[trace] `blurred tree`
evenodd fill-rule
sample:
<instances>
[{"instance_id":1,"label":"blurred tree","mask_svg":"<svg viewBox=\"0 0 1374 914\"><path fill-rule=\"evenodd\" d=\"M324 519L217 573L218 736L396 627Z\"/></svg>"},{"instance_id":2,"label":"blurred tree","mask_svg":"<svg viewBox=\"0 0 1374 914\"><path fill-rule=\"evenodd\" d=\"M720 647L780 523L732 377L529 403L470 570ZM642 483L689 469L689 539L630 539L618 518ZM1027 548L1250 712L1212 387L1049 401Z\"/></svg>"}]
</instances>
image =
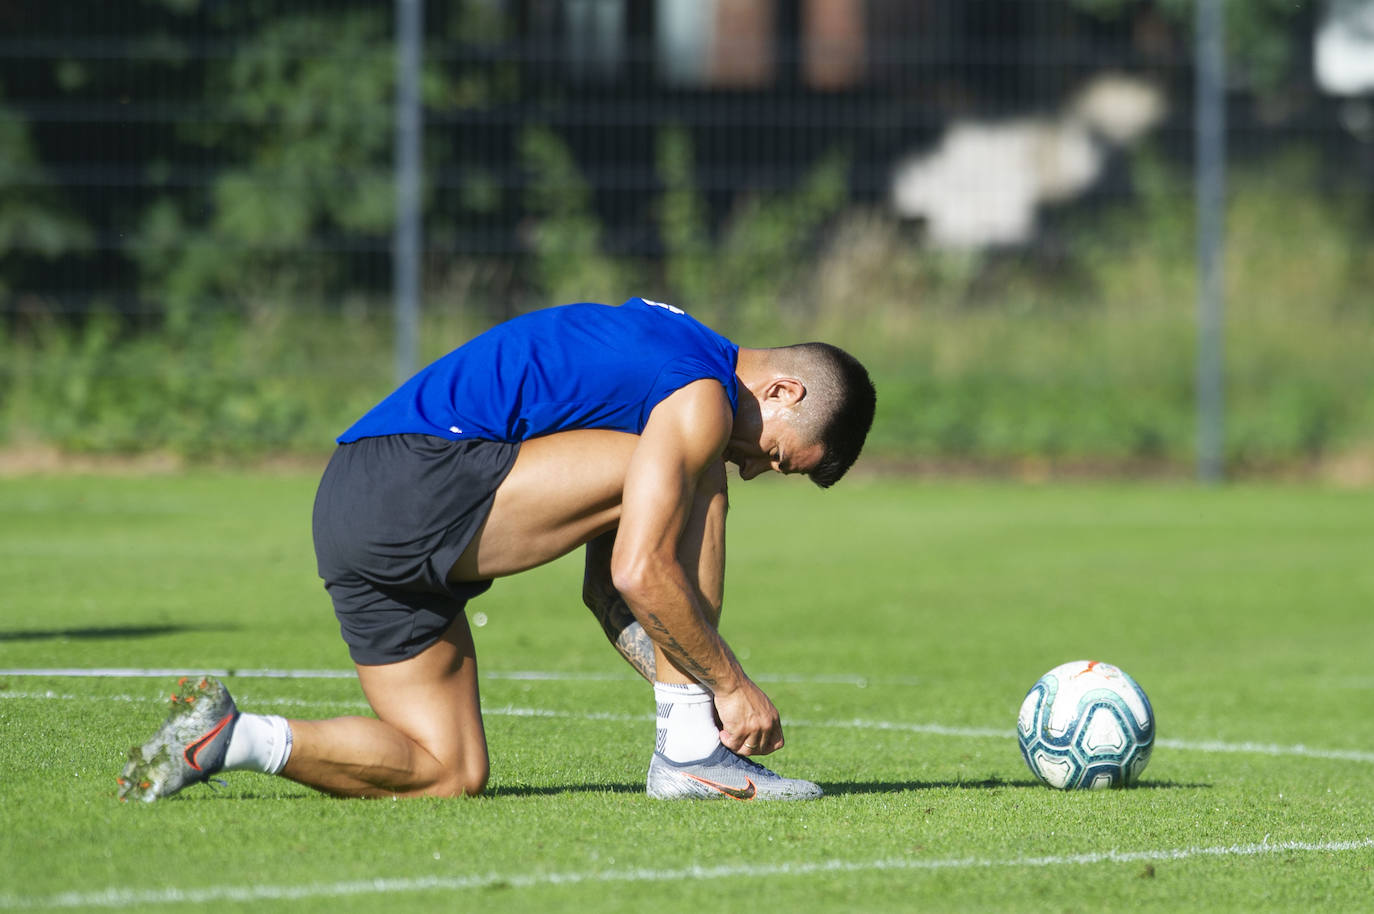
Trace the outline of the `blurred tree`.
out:
<instances>
[{"instance_id":1,"label":"blurred tree","mask_svg":"<svg viewBox=\"0 0 1374 914\"><path fill-rule=\"evenodd\" d=\"M19 112L0 104L0 295L6 295L11 283L22 287L34 281L33 272L44 268L38 261L49 261L91 244L93 235L88 224L72 212L38 159L29 129Z\"/></svg>"},{"instance_id":2,"label":"blurred tree","mask_svg":"<svg viewBox=\"0 0 1374 914\"><path fill-rule=\"evenodd\" d=\"M71 301L112 299L129 311L151 304L181 327L208 303L252 301L262 308L356 292L386 298L390 265L392 110L392 4L361 0L135 0L119 4L0 2L0 83L10 92L0 117L0 271L12 290L58 286ZM920 3L872 2L867 9L913 17L891 31L893 61L911 69L902 82L874 82L872 96L815 98L784 80L750 98L774 114L757 120L731 117L731 97L688 95L655 82L653 54L637 55L629 79L578 81L562 68L557 30L565 3L451 0L426 7L426 206L430 249L521 265L502 274L513 288L529 255L542 292L562 284L550 271L584 265L589 246L656 258L670 251L669 282L696 299L721 275L721 257L746 246L718 244L729 230L795 244L785 225L792 215L749 192L760 176L831 205L828 183L818 192L807 180L830 151L835 132L816 128L830 117L877 126L846 131L870 193L897 152L960 110L1024 110L1029 86L1055 96L1076 70L1027 52L1024 72L983 78L1001 59L965 39L997 32L994 47L1066 47L1067 36L1102 40L1083 23L1101 19L1104 33L1127 35L1126 23L1163 22L1171 62L1184 58L1194 0L932 0ZM1283 0L1228 1L1234 78L1272 98L1311 80L1303 65L1313 4ZM646 202L655 176L666 184L657 225ZM627 15L642 39L653 34L646 3ZM691 126L656 149L655 132L677 119ZM906 53L912 35L956 52ZM552 173L589 176L554 194ZM769 264L792 251L757 239ZM940 31L957 19L967 32ZM748 282L765 271L739 268Z\"/></svg>"},{"instance_id":3,"label":"blurred tree","mask_svg":"<svg viewBox=\"0 0 1374 914\"><path fill-rule=\"evenodd\" d=\"M848 200L846 181L848 156L837 151L819 160L794 190L784 193L741 195L714 238L706 220L706 206L695 186L694 152L687 132L667 127L657 138L657 164L663 189L658 208L659 230L664 241L664 275L668 297L719 329L758 345L805 309L807 272L797 267L807 251L814 251L822 228L839 214Z\"/></svg>"},{"instance_id":4,"label":"blurred tree","mask_svg":"<svg viewBox=\"0 0 1374 914\"><path fill-rule=\"evenodd\" d=\"M321 298L349 283L367 282L357 271L363 260L348 254L387 251L386 234L394 218L391 165L394 65L387 8L369 4L367 8L315 10L243 23L244 38L234 42L232 53L207 61L207 94L216 116L182 124L182 140L211 152L225 164L208 184L184 196L162 195L141 216L138 254L146 293L165 299L172 327L184 326L200 302L234 296L262 309Z\"/></svg>"},{"instance_id":5,"label":"blurred tree","mask_svg":"<svg viewBox=\"0 0 1374 914\"><path fill-rule=\"evenodd\" d=\"M1260 95L1278 93L1296 77L1304 65L1312 34L1310 27L1298 27L1312 22L1312 3L1291 0L1222 0L1225 8L1229 65L1233 80L1241 82ZM1190 33L1198 0L1070 0L1071 5L1100 18L1109 20L1150 15L1157 10L1184 32Z\"/></svg>"},{"instance_id":6,"label":"blurred tree","mask_svg":"<svg viewBox=\"0 0 1374 914\"><path fill-rule=\"evenodd\" d=\"M526 191L526 209L533 220L528 230L536 281L549 302L597 301L618 302L630 293L631 273L615 259L602 254L601 227L592 208L592 189L579 171L567 145L550 128L531 126L524 131L520 144L521 158L530 175Z\"/></svg>"}]
</instances>

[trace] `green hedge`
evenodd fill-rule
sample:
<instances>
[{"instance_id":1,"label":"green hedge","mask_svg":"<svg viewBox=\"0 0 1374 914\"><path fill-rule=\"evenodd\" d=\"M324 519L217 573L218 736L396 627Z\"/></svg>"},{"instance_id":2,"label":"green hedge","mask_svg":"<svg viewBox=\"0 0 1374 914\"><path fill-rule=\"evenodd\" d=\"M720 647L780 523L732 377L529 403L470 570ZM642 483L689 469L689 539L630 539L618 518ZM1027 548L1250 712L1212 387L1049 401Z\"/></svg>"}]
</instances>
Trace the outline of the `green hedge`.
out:
<instances>
[{"instance_id":1,"label":"green hedge","mask_svg":"<svg viewBox=\"0 0 1374 914\"><path fill-rule=\"evenodd\" d=\"M1190 193L1184 180L1147 156L1134 165L1141 200L1078 224L1059 224L1071 256L1049 268L1036 258L932 253L889 217L844 205L830 161L794 196L747 200L715 241L700 228L685 151L669 136L663 165L670 182L663 235L674 242L661 265L565 256L551 240L589 222L584 202L545 198L532 273L550 298L526 306L573 298L620 299L633 293L676 302L750 346L826 338L857 352L873 369L881 400L870 452L889 458L1157 460L1187 462L1192 454L1195 284ZM192 320L155 332L134 329L112 314L98 314L77 327L32 316L0 332L0 445L46 444L73 451L112 453L170 450L196 459L325 452L336 434L393 386L387 304L307 305L257 301L236 314ZM1233 177L1226 254L1227 451L1232 464L1281 463L1374 448L1374 250L1365 216L1347 201L1304 190L1317 185L1313 161L1296 156ZM432 282L424 328L425 357L434 357L474 334L511 303L475 301L470 284ZM535 137L528 153L569 167L546 137ZM451 276L483 265L456 262ZM606 270L588 277L587 263L602 263Z\"/></svg>"}]
</instances>

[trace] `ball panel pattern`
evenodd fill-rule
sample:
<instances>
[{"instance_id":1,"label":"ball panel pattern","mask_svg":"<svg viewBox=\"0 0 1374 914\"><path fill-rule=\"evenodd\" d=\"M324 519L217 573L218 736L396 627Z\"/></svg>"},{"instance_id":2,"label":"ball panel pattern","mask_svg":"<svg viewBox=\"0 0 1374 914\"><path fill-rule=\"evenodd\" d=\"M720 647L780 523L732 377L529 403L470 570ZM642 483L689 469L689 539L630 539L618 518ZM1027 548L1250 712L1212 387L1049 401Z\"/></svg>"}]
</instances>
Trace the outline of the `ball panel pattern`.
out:
<instances>
[{"instance_id":1,"label":"ball panel pattern","mask_svg":"<svg viewBox=\"0 0 1374 914\"><path fill-rule=\"evenodd\" d=\"M1095 789L1112 786L1130 786L1136 782L1149 760L1155 733L1153 710L1143 690L1127 673L1112 665L1094 661L1078 661L1060 665L1042 676L1030 689L1020 707L1017 720L1018 743L1027 766L1046 785L1059 789Z\"/></svg>"}]
</instances>

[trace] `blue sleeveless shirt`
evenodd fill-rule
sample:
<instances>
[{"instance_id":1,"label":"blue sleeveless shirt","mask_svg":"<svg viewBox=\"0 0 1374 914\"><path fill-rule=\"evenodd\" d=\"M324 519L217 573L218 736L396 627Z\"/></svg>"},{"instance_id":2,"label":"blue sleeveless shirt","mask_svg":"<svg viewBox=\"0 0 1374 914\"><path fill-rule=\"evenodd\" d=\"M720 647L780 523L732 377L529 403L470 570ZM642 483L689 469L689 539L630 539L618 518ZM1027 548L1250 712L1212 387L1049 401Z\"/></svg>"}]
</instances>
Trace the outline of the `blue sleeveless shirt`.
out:
<instances>
[{"instance_id":1,"label":"blue sleeveless shirt","mask_svg":"<svg viewBox=\"0 0 1374 914\"><path fill-rule=\"evenodd\" d=\"M633 297L618 307L589 303L572 304L529 313L496 326L423 369L365 415L336 440L343 445L363 438L415 432L453 440L476 439L516 442L565 430L591 428L641 433L654 406L679 388L703 378L721 383L734 412L739 405L735 369L739 347L676 308Z\"/></svg>"}]
</instances>

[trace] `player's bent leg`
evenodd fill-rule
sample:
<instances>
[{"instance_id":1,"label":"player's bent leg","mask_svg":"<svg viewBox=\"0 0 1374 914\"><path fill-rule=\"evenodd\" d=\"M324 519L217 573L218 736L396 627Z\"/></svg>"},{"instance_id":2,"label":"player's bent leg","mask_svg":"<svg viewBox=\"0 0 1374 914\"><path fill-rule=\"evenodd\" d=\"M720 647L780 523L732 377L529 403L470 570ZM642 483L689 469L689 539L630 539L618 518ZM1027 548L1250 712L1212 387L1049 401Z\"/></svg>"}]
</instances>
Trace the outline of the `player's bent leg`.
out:
<instances>
[{"instance_id":1,"label":"player's bent leg","mask_svg":"<svg viewBox=\"0 0 1374 914\"><path fill-rule=\"evenodd\" d=\"M600 623L608 639L626 661L652 684L659 680L658 669L664 670L665 681L692 683L691 677L667 663L613 585L610 566L616 533L614 529L593 537L586 545L582 600ZM708 470L698 484L693 507L680 540L678 559L706 611L708 621L713 627L718 623L723 595L724 543L725 514L727 509L725 464L721 461Z\"/></svg>"},{"instance_id":2,"label":"player's bent leg","mask_svg":"<svg viewBox=\"0 0 1374 914\"><path fill-rule=\"evenodd\" d=\"M700 597L711 626L718 627L723 603L725 555L725 533L728 501L726 464L718 461L703 473L694 492L692 509L679 540L677 558L689 581ZM672 681L693 682L692 677L680 672ZM662 674L659 681L670 681Z\"/></svg>"},{"instance_id":3,"label":"player's bent leg","mask_svg":"<svg viewBox=\"0 0 1374 914\"><path fill-rule=\"evenodd\" d=\"M678 666L655 642L648 645L654 656L654 689L657 714L655 751L650 765L649 792L654 795L654 774L658 761L695 761L711 756L721 747L720 732L711 692ZM718 624L723 595L725 513L727 509L725 468L723 462L709 469L698 481L690 512L678 545L677 558L707 615L707 620L713 627ZM640 629L639 634L647 641L647 635Z\"/></svg>"},{"instance_id":4,"label":"player's bent leg","mask_svg":"<svg viewBox=\"0 0 1374 914\"><path fill-rule=\"evenodd\" d=\"M340 796L454 796L480 793L489 775L489 760L480 709L474 644L465 615L460 614L438 641L414 657L390 665L357 665L360 684L378 718L348 717L319 721L291 721L294 745L283 775L319 790Z\"/></svg>"},{"instance_id":5,"label":"player's bent leg","mask_svg":"<svg viewBox=\"0 0 1374 914\"><path fill-rule=\"evenodd\" d=\"M552 561L615 527L619 521L625 476L639 436L606 430L575 430L524 441L512 468L498 488L487 518L449 573L450 581L481 581L514 574Z\"/></svg>"},{"instance_id":6,"label":"player's bent leg","mask_svg":"<svg viewBox=\"0 0 1374 914\"><path fill-rule=\"evenodd\" d=\"M740 756L721 743L711 695L678 667L655 645L656 695L658 736L646 779L646 795L658 799L805 800L822 797L823 789L810 781L784 777L751 760ZM679 544L678 559L702 599L712 625L718 625L723 603L726 516L728 511L727 476L723 462L706 473L698 483L692 511Z\"/></svg>"},{"instance_id":7,"label":"player's bent leg","mask_svg":"<svg viewBox=\"0 0 1374 914\"><path fill-rule=\"evenodd\" d=\"M693 505L679 541L677 556L684 573L700 598L711 627L718 627L723 601L725 552L725 529L728 506L726 466L721 460L703 473L693 497ZM656 682L696 685L696 680L672 661L658 646L654 643Z\"/></svg>"}]
</instances>

